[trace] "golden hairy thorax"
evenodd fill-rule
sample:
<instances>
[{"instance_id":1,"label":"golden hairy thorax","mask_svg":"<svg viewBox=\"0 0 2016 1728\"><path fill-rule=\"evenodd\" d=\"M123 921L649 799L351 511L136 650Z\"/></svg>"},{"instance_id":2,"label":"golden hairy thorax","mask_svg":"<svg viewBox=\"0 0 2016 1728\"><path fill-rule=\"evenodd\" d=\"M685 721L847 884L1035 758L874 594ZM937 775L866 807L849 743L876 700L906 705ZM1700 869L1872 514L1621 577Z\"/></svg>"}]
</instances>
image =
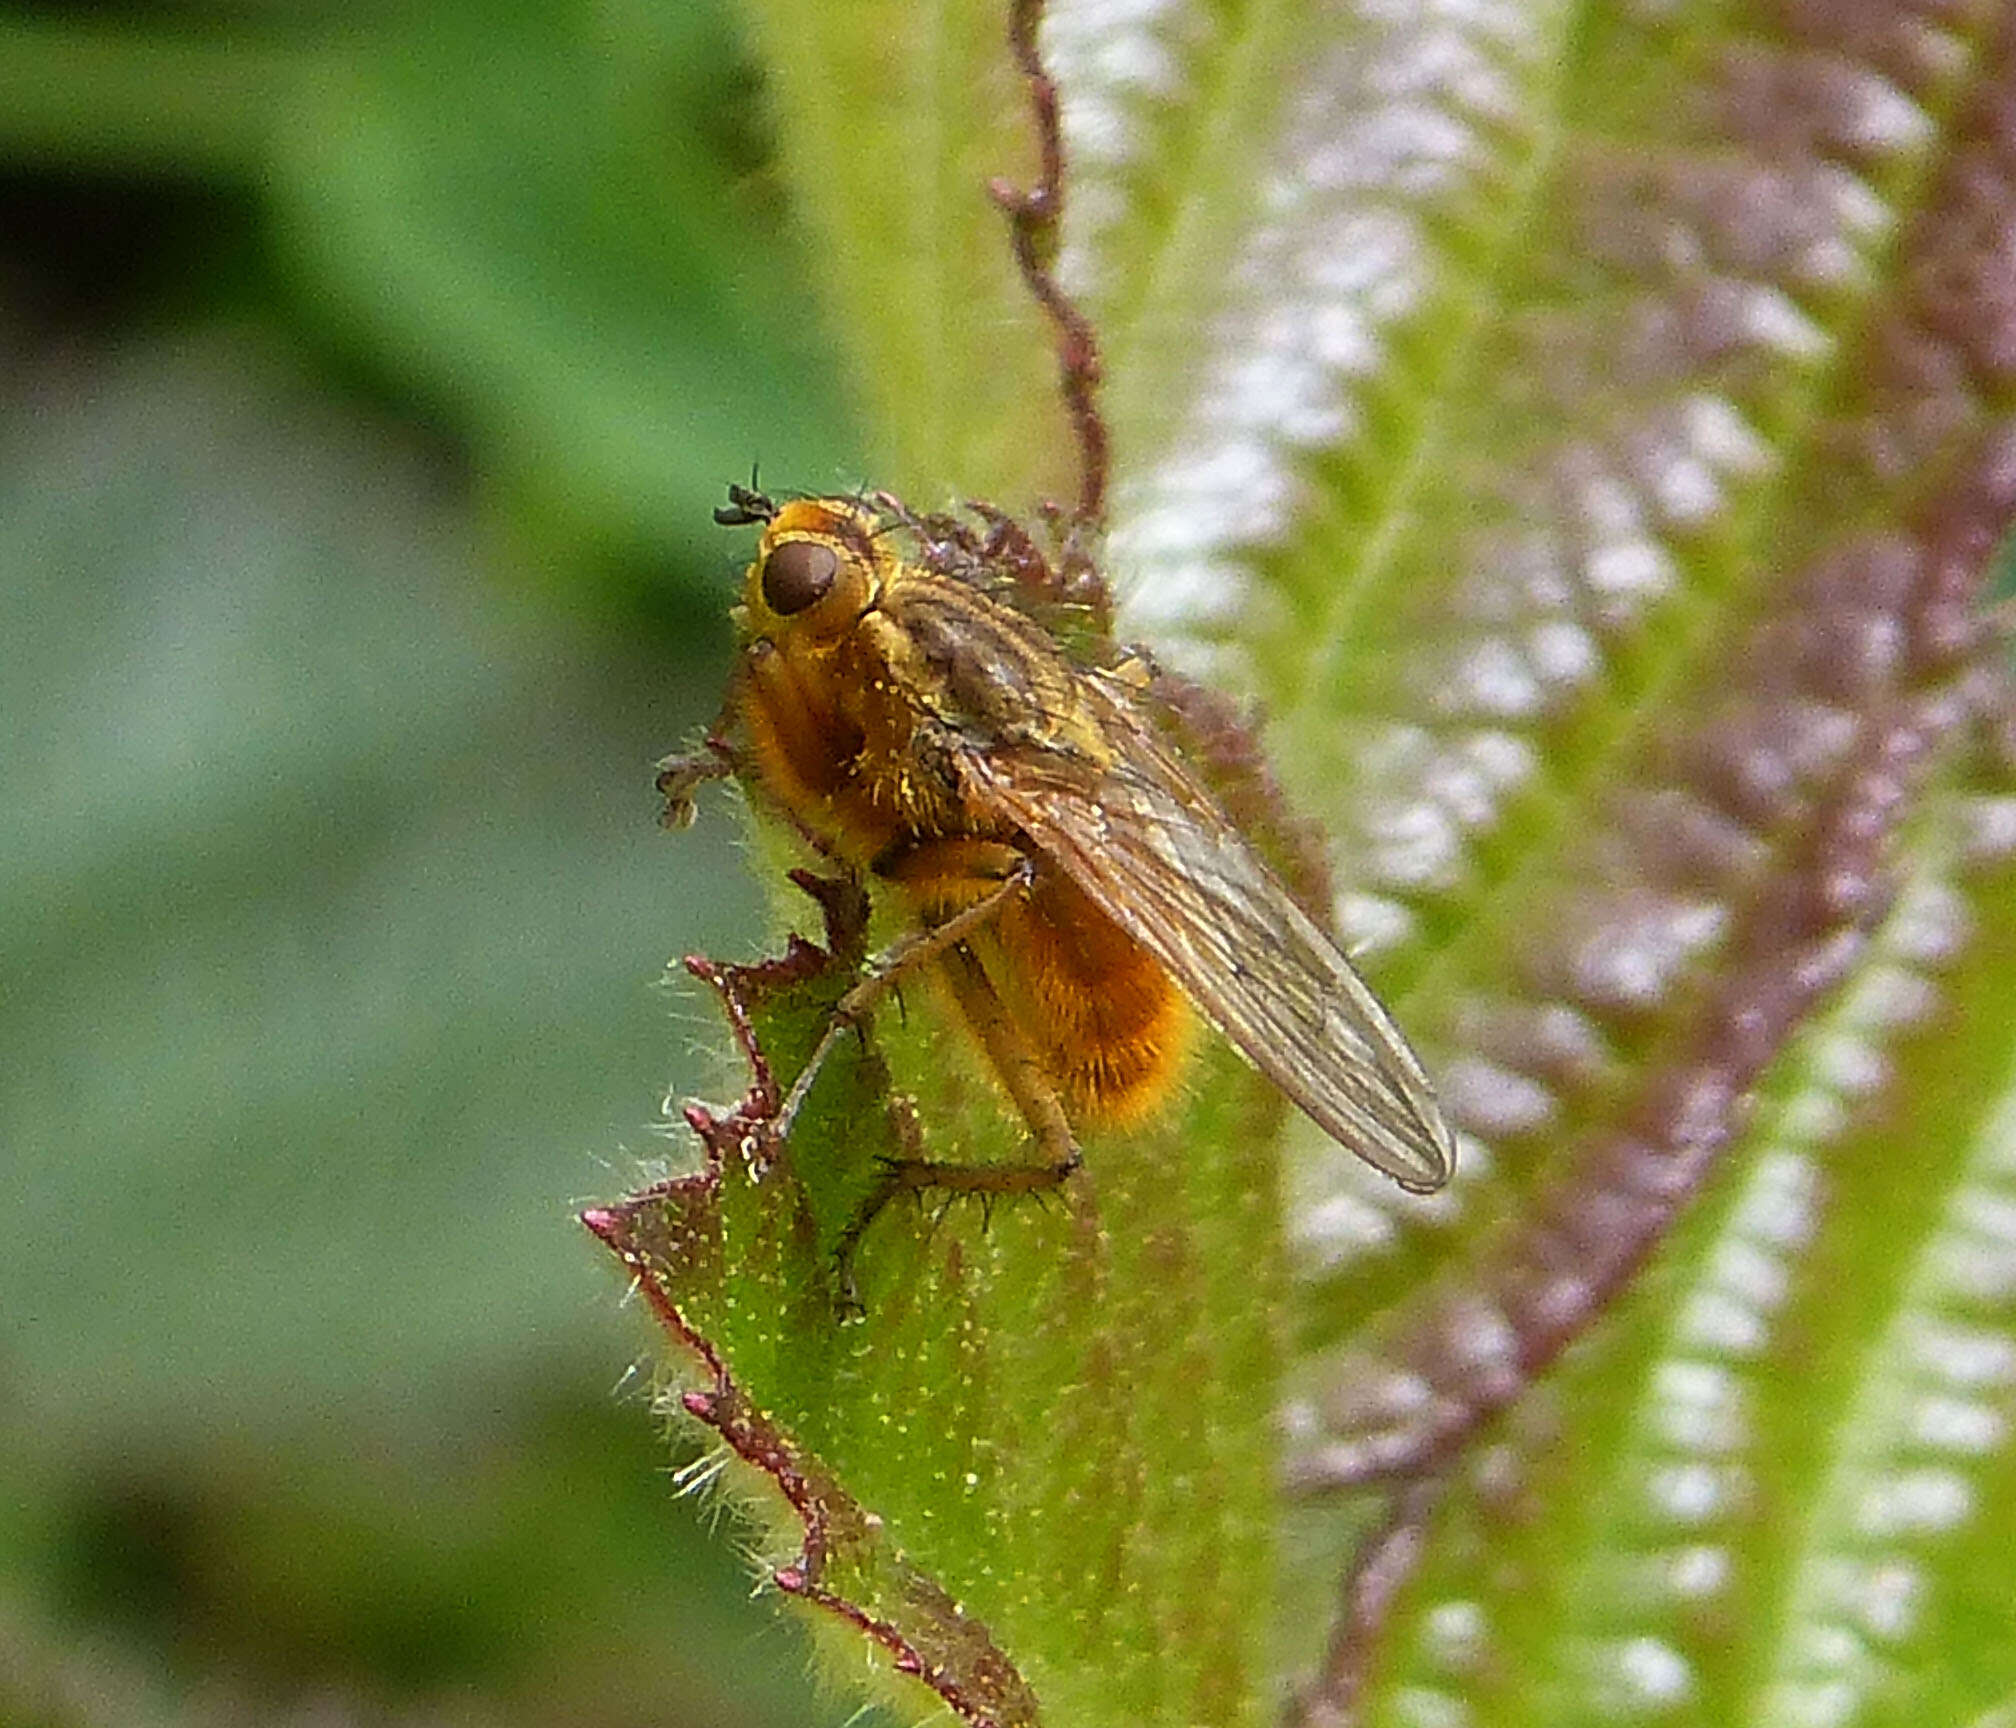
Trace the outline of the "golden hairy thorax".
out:
<instances>
[{"instance_id":1,"label":"golden hairy thorax","mask_svg":"<svg viewBox=\"0 0 2016 1728\"><path fill-rule=\"evenodd\" d=\"M868 512L812 499L784 505L766 532L737 619L745 637L744 704L762 782L780 803L849 861L872 870L888 851L922 835L1006 838L1000 817L979 803L959 772L957 747L966 741L989 747L1027 743L1103 759L1095 727L1078 710L1077 675L1042 629L982 592L905 562ZM779 547L794 546L834 557L831 585L816 603L782 614L765 589Z\"/></svg>"}]
</instances>

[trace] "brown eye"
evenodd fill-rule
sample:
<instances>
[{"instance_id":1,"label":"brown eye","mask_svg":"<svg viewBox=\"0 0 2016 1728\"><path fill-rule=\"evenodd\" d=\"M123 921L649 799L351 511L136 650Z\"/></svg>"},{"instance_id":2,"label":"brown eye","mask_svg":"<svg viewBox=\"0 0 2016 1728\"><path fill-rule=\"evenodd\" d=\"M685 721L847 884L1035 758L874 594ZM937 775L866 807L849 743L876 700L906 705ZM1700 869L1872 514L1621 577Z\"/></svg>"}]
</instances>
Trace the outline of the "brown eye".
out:
<instances>
[{"instance_id":1,"label":"brown eye","mask_svg":"<svg viewBox=\"0 0 2016 1728\"><path fill-rule=\"evenodd\" d=\"M762 575L763 600L780 616L795 615L816 603L829 591L838 568L838 558L833 549L815 542L792 540L778 547L765 558Z\"/></svg>"}]
</instances>

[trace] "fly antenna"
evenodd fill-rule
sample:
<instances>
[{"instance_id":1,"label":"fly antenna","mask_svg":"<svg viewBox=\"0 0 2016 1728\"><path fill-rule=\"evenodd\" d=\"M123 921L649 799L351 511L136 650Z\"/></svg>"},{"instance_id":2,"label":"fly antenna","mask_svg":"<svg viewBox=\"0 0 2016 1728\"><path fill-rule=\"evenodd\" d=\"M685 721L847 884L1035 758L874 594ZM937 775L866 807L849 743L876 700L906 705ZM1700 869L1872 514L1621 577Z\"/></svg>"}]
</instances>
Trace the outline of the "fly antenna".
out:
<instances>
[{"instance_id":1,"label":"fly antenna","mask_svg":"<svg viewBox=\"0 0 2016 1728\"><path fill-rule=\"evenodd\" d=\"M772 521L777 514L777 506L769 496L758 489L757 469L752 464L751 483L747 488L731 482L728 489L729 504L714 508L713 517L717 524L726 527L740 527Z\"/></svg>"}]
</instances>

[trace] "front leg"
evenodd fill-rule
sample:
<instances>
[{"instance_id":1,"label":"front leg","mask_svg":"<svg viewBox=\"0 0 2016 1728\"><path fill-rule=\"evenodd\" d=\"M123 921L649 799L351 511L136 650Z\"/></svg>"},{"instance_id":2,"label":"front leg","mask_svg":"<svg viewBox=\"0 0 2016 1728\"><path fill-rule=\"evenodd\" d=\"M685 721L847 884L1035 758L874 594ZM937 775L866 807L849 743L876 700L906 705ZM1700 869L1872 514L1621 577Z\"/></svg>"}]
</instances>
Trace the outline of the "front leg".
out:
<instances>
[{"instance_id":1,"label":"front leg","mask_svg":"<svg viewBox=\"0 0 2016 1728\"><path fill-rule=\"evenodd\" d=\"M859 1310L853 1271L854 1255L873 1220L897 1197L932 1192L978 1198L989 1213L996 1200L1048 1193L1079 1171L1083 1157L1051 1076L1028 1037L1014 1021L977 957L962 944L943 952L939 965L968 1025L1033 1137L1035 1158L1009 1163L967 1163L914 1156L891 1159L839 1238L835 1259L843 1309Z\"/></svg>"},{"instance_id":2,"label":"front leg","mask_svg":"<svg viewBox=\"0 0 2016 1728\"><path fill-rule=\"evenodd\" d=\"M821 1067L845 1031L863 1025L877 1004L907 974L947 952L995 917L1012 896L1025 891L1033 878L1033 867L1028 858L1002 846L987 849L998 857L1001 872L980 897L946 920L908 932L867 963L861 979L840 998L819 1040L783 1102L774 1124L780 1138L786 1136Z\"/></svg>"},{"instance_id":3,"label":"front leg","mask_svg":"<svg viewBox=\"0 0 2016 1728\"><path fill-rule=\"evenodd\" d=\"M997 1199L1047 1192L1077 1172L1083 1160L1052 1073L1026 1031L1017 1023L967 939L989 927L1017 896L1026 896L1036 876L1036 860L1005 841L959 838L919 843L878 863L877 872L927 907L957 908L897 941L842 1000L813 1057L816 1063L902 974L930 963L946 984L986 1062L1031 1133L1035 1157L1011 1163L976 1164L911 1156L890 1160L842 1234L835 1255L845 1306L853 1306L853 1256L874 1218L897 1196L931 1191L978 1198L988 1207ZM786 1121L810 1083L802 1072L785 1107Z\"/></svg>"},{"instance_id":4,"label":"front leg","mask_svg":"<svg viewBox=\"0 0 2016 1728\"><path fill-rule=\"evenodd\" d=\"M733 751L717 723L695 752L667 756L658 762L655 786L666 802L660 816L661 827L674 831L682 830L692 824L696 813L696 792L703 783L734 776L739 770Z\"/></svg>"}]
</instances>

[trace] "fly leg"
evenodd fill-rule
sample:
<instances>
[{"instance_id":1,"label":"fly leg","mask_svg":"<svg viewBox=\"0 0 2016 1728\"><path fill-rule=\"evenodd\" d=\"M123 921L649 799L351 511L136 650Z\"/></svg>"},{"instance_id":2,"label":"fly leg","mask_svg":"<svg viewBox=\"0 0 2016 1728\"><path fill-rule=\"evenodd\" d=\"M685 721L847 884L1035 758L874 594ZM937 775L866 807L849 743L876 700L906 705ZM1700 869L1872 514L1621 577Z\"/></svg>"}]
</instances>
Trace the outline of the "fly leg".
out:
<instances>
[{"instance_id":1,"label":"fly leg","mask_svg":"<svg viewBox=\"0 0 2016 1728\"><path fill-rule=\"evenodd\" d=\"M656 788L665 800L660 824L669 830L681 830L691 825L695 815L695 792L706 782L732 776L737 771L731 748L717 730L705 739L699 751L669 756L657 762Z\"/></svg>"},{"instance_id":2,"label":"fly leg","mask_svg":"<svg viewBox=\"0 0 2016 1728\"><path fill-rule=\"evenodd\" d=\"M890 1201L903 1194L939 1190L951 1196L978 1195L986 1206L1000 1198L1043 1193L1059 1186L1082 1166L1082 1155L1060 1100L1038 1052L1004 1005L977 957L962 944L944 953L941 969L971 1029L1034 1138L1037 1160L1018 1163L963 1164L915 1157L891 1161L842 1234L835 1253L844 1306L857 1307L852 1276L852 1256L871 1222Z\"/></svg>"},{"instance_id":3,"label":"fly leg","mask_svg":"<svg viewBox=\"0 0 2016 1728\"><path fill-rule=\"evenodd\" d=\"M864 976L840 998L817 1044L783 1100L773 1125L780 1139L787 1134L826 1059L848 1030L862 1026L882 998L898 985L902 976L952 950L973 932L997 915L1012 896L1026 889L1033 878L1033 867L1026 857L1010 853L1013 860L1004 876L979 899L940 923L909 932L868 962Z\"/></svg>"}]
</instances>

